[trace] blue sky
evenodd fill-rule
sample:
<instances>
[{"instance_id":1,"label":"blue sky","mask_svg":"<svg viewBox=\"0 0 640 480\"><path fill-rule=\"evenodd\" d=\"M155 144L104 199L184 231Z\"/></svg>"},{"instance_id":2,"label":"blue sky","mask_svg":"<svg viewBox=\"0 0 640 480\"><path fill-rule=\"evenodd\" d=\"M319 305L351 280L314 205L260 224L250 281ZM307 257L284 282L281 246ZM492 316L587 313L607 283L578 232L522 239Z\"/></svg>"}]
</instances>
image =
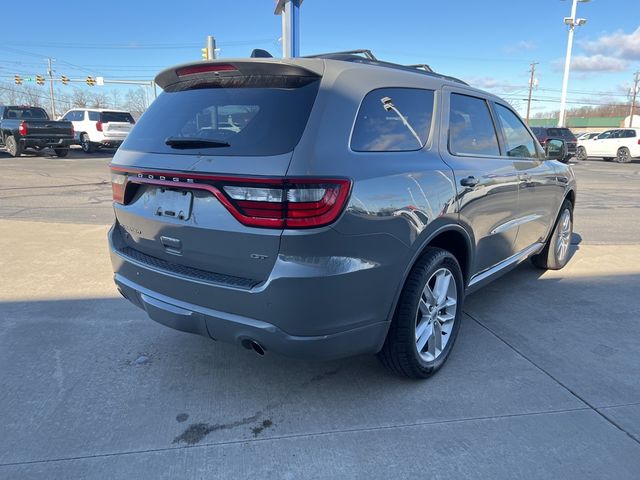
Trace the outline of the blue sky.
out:
<instances>
[{"instance_id":1,"label":"blue sky","mask_svg":"<svg viewBox=\"0 0 640 480\"><path fill-rule=\"evenodd\" d=\"M561 19L570 14L570 2L558 0L527 0L441 1L417 0L393 1L371 0L304 0L301 13L301 54L369 47L379 58L401 63L428 63L436 70L465 79L473 85L501 94L522 111L527 87L529 62L537 61L539 87L533 96L539 100L533 104L534 112L557 109L562 79L561 70L566 48L567 30ZM274 0L185 0L170 3L142 0L89 2L72 0L30 0L29 5L29 23L5 21L0 34L0 80L10 81L14 74L32 75L46 72L45 57L54 56L56 73L78 78L91 74L111 79L127 78L150 79L160 70L170 65L198 59L207 34L213 34L217 40L221 57L247 56L253 47L264 48L279 56L280 18L273 15ZM626 93L631 84L633 72L640 70L640 7L637 0L593 0L578 5L578 16L589 19L587 25L577 29L574 50L575 65L569 86L569 101L595 104L627 101Z\"/></svg>"}]
</instances>

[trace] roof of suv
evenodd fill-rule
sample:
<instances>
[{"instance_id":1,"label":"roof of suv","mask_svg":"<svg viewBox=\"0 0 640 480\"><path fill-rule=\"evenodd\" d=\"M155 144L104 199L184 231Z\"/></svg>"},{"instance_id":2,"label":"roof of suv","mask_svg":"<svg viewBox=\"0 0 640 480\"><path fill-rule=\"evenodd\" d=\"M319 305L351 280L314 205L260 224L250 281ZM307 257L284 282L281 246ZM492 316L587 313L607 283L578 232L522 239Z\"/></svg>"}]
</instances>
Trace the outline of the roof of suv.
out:
<instances>
[{"instance_id":1,"label":"roof of suv","mask_svg":"<svg viewBox=\"0 0 640 480\"><path fill-rule=\"evenodd\" d=\"M108 112L129 113L131 113L125 110L124 110L109 108L94 108L78 107L74 107L68 110L70 111L75 110L79 110L97 112L101 113Z\"/></svg>"},{"instance_id":2,"label":"roof of suv","mask_svg":"<svg viewBox=\"0 0 640 480\"><path fill-rule=\"evenodd\" d=\"M207 65L227 65L236 66L240 70L247 68L247 75L266 73L269 65L274 65L297 67L313 74L320 76L324 74L326 70L339 70L356 68L360 66L364 69L369 68L382 68L394 71L400 76L411 75L419 75L442 81L444 84L469 86L468 84L457 78L435 72L426 64L408 66L379 60L367 51L354 51L352 52L340 52L284 59L259 57L255 58L234 58L192 62L171 67L161 72L156 76L155 81L162 89L178 81L178 72L183 69L187 70L192 68L198 69L198 73L203 73ZM368 52L370 56L359 56L360 52ZM232 72L224 71L221 76Z\"/></svg>"}]
</instances>

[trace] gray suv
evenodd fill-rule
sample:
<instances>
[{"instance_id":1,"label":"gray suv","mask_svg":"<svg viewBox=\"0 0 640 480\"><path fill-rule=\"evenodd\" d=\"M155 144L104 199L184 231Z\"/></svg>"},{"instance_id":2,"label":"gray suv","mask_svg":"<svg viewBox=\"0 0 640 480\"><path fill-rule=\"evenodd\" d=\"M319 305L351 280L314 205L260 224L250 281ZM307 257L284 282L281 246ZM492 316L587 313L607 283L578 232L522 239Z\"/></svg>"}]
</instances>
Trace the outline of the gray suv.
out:
<instances>
[{"instance_id":1,"label":"gray suv","mask_svg":"<svg viewBox=\"0 0 640 480\"><path fill-rule=\"evenodd\" d=\"M572 168L555 160L568 156L563 140L550 141L545 151L507 102L453 78L349 53L292 59L252 58L191 63L164 70L155 79L164 91L141 118L114 157L111 168L115 218L109 237L116 284L122 295L164 325L255 350L318 360L377 353L383 364L400 375L423 379L439 369L450 353L460 328L464 296L530 257L539 268L561 269L568 260L576 188Z\"/></svg>"}]
</instances>

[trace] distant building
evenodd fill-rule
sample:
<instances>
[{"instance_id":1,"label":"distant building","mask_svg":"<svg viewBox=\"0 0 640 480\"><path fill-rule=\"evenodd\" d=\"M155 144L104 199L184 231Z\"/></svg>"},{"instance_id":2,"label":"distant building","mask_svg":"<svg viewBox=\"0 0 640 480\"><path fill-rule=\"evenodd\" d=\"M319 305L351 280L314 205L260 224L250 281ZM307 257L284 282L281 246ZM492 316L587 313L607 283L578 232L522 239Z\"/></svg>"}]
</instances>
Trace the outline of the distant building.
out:
<instances>
[{"instance_id":1,"label":"distant building","mask_svg":"<svg viewBox=\"0 0 640 480\"><path fill-rule=\"evenodd\" d=\"M611 129L623 127L625 123L628 123L628 118L622 117L569 117L567 120L567 127L577 134L587 132L600 132ZM529 125L533 127L556 127L558 123L558 118L544 118L542 119L530 119ZM634 126L640 127L640 116L634 115Z\"/></svg>"}]
</instances>

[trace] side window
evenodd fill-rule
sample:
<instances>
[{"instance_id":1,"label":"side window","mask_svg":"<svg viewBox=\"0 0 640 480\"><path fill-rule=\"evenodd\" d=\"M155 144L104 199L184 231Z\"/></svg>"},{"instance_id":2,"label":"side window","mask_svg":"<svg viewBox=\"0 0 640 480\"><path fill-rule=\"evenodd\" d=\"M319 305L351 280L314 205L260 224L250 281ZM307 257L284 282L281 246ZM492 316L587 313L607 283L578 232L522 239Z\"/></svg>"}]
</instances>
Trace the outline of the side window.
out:
<instances>
[{"instance_id":1,"label":"side window","mask_svg":"<svg viewBox=\"0 0 640 480\"><path fill-rule=\"evenodd\" d=\"M485 100L465 95L452 93L450 99L449 132L449 151L453 154L484 155L489 156L500 156L499 146L495 129L488 106Z\"/></svg>"},{"instance_id":2,"label":"side window","mask_svg":"<svg viewBox=\"0 0 640 480\"><path fill-rule=\"evenodd\" d=\"M74 119L75 111L69 111L62 119L62 120L67 121L74 121Z\"/></svg>"},{"instance_id":3,"label":"side window","mask_svg":"<svg viewBox=\"0 0 640 480\"><path fill-rule=\"evenodd\" d=\"M411 151L421 149L426 143L431 127L434 102L434 91L408 88L384 88L370 91L363 100L358 112L351 140L351 149L355 151L372 152Z\"/></svg>"},{"instance_id":4,"label":"side window","mask_svg":"<svg viewBox=\"0 0 640 480\"><path fill-rule=\"evenodd\" d=\"M625 130L623 134L623 137L626 138L633 138L637 135L636 134L635 130Z\"/></svg>"},{"instance_id":5,"label":"side window","mask_svg":"<svg viewBox=\"0 0 640 480\"><path fill-rule=\"evenodd\" d=\"M507 155L511 157L530 158L537 158L538 156L535 146L535 142L520 119L509 109L499 104L495 104L496 112L501 124L506 144Z\"/></svg>"},{"instance_id":6,"label":"side window","mask_svg":"<svg viewBox=\"0 0 640 480\"><path fill-rule=\"evenodd\" d=\"M100 112L90 111L88 112L89 120L92 121L99 121L100 117Z\"/></svg>"}]
</instances>

